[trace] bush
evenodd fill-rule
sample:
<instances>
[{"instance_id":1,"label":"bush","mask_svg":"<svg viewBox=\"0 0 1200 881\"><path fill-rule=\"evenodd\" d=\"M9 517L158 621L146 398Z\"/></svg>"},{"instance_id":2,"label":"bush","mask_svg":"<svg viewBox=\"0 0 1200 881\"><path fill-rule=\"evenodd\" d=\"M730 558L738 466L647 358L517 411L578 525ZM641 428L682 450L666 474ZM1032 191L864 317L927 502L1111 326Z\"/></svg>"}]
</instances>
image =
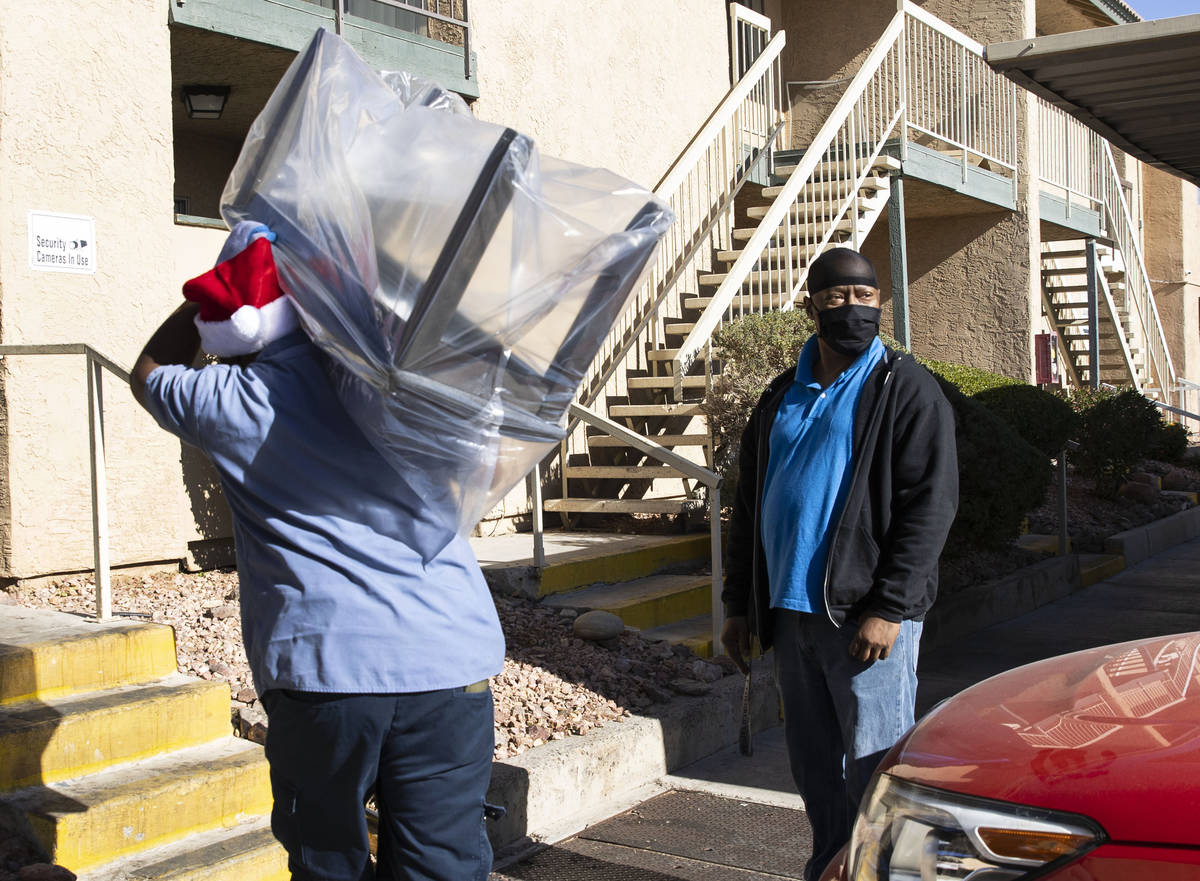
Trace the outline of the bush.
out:
<instances>
[{"instance_id":1,"label":"bush","mask_svg":"<svg viewBox=\"0 0 1200 881\"><path fill-rule=\"evenodd\" d=\"M1126 482L1134 464L1149 454L1155 439L1160 435L1162 422L1156 406L1135 390L1127 389L1116 394L1096 395L1093 403L1082 412L1078 439L1081 447L1073 456L1075 467L1082 474L1094 480L1097 494L1103 497L1116 498L1121 485Z\"/></svg>"},{"instance_id":2,"label":"bush","mask_svg":"<svg viewBox=\"0 0 1200 881\"><path fill-rule=\"evenodd\" d=\"M1183 458L1188 447L1190 432L1183 424L1161 421L1159 427L1151 441L1149 457L1178 464Z\"/></svg>"},{"instance_id":3,"label":"bush","mask_svg":"<svg viewBox=\"0 0 1200 881\"><path fill-rule=\"evenodd\" d=\"M1009 425L1028 443L1049 458L1058 456L1066 444L1077 432L1079 419L1070 404L1057 395L1030 385L1019 384L994 386L975 393L972 397Z\"/></svg>"},{"instance_id":4,"label":"bush","mask_svg":"<svg viewBox=\"0 0 1200 881\"><path fill-rule=\"evenodd\" d=\"M725 325L714 336L714 344L719 350L723 368L712 393L707 396L703 407L713 434L715 468L726 480L722 495L731 500L736 490L738 448L741 436L751 412L770 380L796 362L801 349L816 327L801 308L789 311L750 315Z\"/></svg>"},{"instance_id":5,"label":"bush","mask_svg":"<svg viewBox=\"0 0 1200 881\"><path fill-rule=\"evenodd\" d=\"M1021 381L1003 375L990 372L982 369L917 357L918 361L936 376L950 383L964 395L970 397L987 390L1001 387L1024 385Z\"/></svg>"}]
</instances>

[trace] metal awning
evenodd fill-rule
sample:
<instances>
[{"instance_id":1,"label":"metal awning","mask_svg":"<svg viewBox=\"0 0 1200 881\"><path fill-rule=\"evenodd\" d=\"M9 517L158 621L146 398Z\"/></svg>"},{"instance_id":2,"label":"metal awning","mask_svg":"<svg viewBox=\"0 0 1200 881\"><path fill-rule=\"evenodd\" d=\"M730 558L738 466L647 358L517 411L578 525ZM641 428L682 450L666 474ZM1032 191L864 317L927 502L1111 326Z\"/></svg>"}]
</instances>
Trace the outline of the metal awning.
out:
<instances>
[{"instance_id":1,"label":"metal awning","mask_svg":"<svg viewBox=\"0 0 1200 881\"><path fill-rule=\"evenodd\" d=\"M1200 14L992 44L986 48L986 58L993 68L1079 119L1125 151L1147 163L1200 185Z\"/></svg>"}]
</instances>

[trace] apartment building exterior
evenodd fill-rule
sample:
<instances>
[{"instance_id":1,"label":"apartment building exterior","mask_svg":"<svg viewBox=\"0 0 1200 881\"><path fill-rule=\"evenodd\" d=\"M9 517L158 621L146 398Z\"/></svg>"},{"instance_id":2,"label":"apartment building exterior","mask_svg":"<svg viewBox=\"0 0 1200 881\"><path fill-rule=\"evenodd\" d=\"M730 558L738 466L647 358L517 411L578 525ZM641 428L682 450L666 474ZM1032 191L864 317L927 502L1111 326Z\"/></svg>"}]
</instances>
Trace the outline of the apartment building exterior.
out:
<instances>
[{"instance_id":1,"label":"apartment building exterior","mask_svg":"<svg viewBox=\"0 0 1200 881\"><path fill-rule=\"evenodd\" d=\"M405 4L365 0L48 0L0 18L0 345L83 344L119 365L132 363L142 342L179 300L180 284L208 268L224 236L217 216L220 191L246 130L293 56L318 26L338 30L373 67L422 73L465 95L478 117L529 133L546 154L613 169L678 201L679 231L662 256L581 396L582 405L702 467L712 465L703 422L686 400L711 379L712 357L699 335L747 309L790 308L803 284L803 265L778 252L807 253L842 240L860 247L899 281L886 283L887 319L919 353L1035 380L1037 336L1078 320L1079 308L1054 303L1044 280L1068 269L1078 241L1113 238L1114 205L1128 211L1124 249L1107 245L1116 307L1133 308L1134 254L1140 252L1159 318L1139 317L1124 348L1162 335L1175 382L1200 378L1200 291L1192 281L1200 226L1195 187L1116 153L1118 189L1077 187L1045 132L1058 117L986 69L977 45L1137 19L1119 0L999 0L988 2L857 0L852 13L833 0L761 0L740 8L715 0L573 3L430 0ZM98 537L114 566L189 560L201 566L228 560L230 522L212 471L200 455L154 427L110 370L84 353L23 353L4 356L0 380L0 577L18 579L93 568ZM680 510L699 491L697 481L637 477L616 487L585 472L587 502L545 506L564 513L595 511ZM489 532L522 526L532 503L520 486L483 525ZM1147 355L1126 371L1151 393L1175 395ZM780 224L803 213L813 237L781 239ZM830 123L855 87L875 102ZM1085 381L1073 356L1061 343L1064 378ZM670 415L631 413L645 394ZM814 210L816 189L850 202ZM840 162L855 168L846 183L825 169ZM94 500L94 462L103 466L104 491ZM859 75L868 63L882 66L869 83ZM587 439L565 459L588 454Z\"/></svg>"}]
</instances>

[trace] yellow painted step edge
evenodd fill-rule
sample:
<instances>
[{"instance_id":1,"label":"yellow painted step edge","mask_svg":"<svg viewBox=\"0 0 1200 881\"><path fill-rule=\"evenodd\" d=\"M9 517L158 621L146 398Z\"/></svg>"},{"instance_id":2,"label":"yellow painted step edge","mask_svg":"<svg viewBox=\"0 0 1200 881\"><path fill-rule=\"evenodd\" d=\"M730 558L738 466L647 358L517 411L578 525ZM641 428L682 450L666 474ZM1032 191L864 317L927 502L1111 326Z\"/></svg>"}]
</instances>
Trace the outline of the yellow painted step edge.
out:
<instances>
[{"instance_id":1,"label":"yellow painted step edge","mask_svg":"<svg viewBox=\"0 0 1200 881\"><path fill-rule=\"evenodd\" d=\"M1086 564L1081 564L1080 571L1080 584L1084 587L1090 586L1118 574L1126 568L1125 557L1118 555L1104 555Z\"/></svg>"},{"instance_id":2,"label":"yellow painted step edge","mask_svg":"<svg viewBox=\"0 0 1200 881\"><path fill-rule=\"evenodd\" d=\"M0 732L0 750L6 757L0 768L0 792L82 776L107 767L214 740L230 734L230 694L225 682L188 681L186 688L170 687L157 690L144 700L101 707L79 715L66 714L47 723L14 728Z\"/></svg>"},{"instance_id":3,"label":"yellow painted step edge","mask_svg":"<svg viewBox=\"0 0 1200 881\"><path fill-rule=\"evenodd\" d=\"M272 804L268 765L263 754L259 754L242 762L232 763L213 774L199 775L179 786L137 797L128 797L99 809L63 814L56 820L40 816L30 816L31 825L56 862L78 873L131 854L202 832L235 825L248 817L269 814Z\"/></svg>"},{"instance_id":4,"label":"yellow painted step edge","mask_svg":"<svg viewBox=\"0 0 1200 881\"><path fill-rule=\"evenodd\" d=\"M0 706L28 700L45 700L68 695L150 682L177 672L174 632L168 625L138 625L126 629L114 630L98 630L93 636L43 642L0 654Z\"/></svg>"},{"instance_id":5,"label":"yellow painted step edge","mask_svg":"<svg viewBox=\"0 0 1200 881\"><path fill-rule=\"evenodd\" d=\"M708 559L711 552L711 537L707 534L698 534L681 540L637 549L558 563L549 563L542 572L539 584L539 596L561 593L586 585L602 582L615 583L645 576L674 563Z\"/></svg>"},{"instance_id":6,"label":"yellow painted step edge","mask_svg":"<svg viewBox=\"0 0 1200 881\"><path fill-rule=\"evenodd\" d=\"M617 615L626 625L644 630L684 620L711 612L711 582L707 579L693 587L674 593L607 607L603 605L595 606Z\"/></svg>"}]
</instances>

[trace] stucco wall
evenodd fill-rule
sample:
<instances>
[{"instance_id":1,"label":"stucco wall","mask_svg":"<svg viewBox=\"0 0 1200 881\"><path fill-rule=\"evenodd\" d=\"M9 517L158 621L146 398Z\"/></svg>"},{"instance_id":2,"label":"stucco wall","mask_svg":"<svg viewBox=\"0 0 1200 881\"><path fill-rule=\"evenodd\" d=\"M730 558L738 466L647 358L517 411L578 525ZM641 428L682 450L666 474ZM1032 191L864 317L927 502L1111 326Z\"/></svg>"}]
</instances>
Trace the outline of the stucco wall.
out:
<instances>
[{"instance_id":1,"label":"stucco wall","mask_svg":"<svg viewBox=\"0 0 1200 881\"><path fill-rule=\"evenodd\" d=\"M1168 345L1177 374L1194 381L1200 376L1200 256L1197 252L1197 239L1200 235L1200 208L1195 187L1165 172L1146 167L1144 173L1145 260Z\"/></svg>"},{"instance_id":2,"label":"stucco wall","mask_svg":"<svg viewBox=\"0 0 1200 881\"><path fill-rule=\"evenodd\" d=\"M0 316L4 343L86 342L128 365L151 329L178 299L178 286L172 289L170 69L165 10L159 0L98 0L88 3L47 0L0 18ZM7 530L0 575L23 576L90 567L92 559L85 368L82 356L10 357L4 365L4 406L7 424L0 460L9 488ZM122 383L105 376L106 431L109 448L109 504L113 562L179 558L183 544L194 534L178 475L179 444L156 428L132 401ZM27 255L27 213L33 209L94 217L98 271L92 276L30 270Z\"/></svg>"},{"instance_id":3,"label":"stucco wall","mask_svg":"<svg viewBox=\"0 0 1200 881\"><path fill-rule=\"evenodd\" d=\"M530 0L519 4L482 0L471 3L472 47L478 57L481 96L473 105L478 118L509 125L535 138L542 153L585 164L605 166L652 188L729 88L727 19L724 4L703 0L682 0L650 6L631 0L614 0L601 4Z\"/></svg>"}]
</instances>

